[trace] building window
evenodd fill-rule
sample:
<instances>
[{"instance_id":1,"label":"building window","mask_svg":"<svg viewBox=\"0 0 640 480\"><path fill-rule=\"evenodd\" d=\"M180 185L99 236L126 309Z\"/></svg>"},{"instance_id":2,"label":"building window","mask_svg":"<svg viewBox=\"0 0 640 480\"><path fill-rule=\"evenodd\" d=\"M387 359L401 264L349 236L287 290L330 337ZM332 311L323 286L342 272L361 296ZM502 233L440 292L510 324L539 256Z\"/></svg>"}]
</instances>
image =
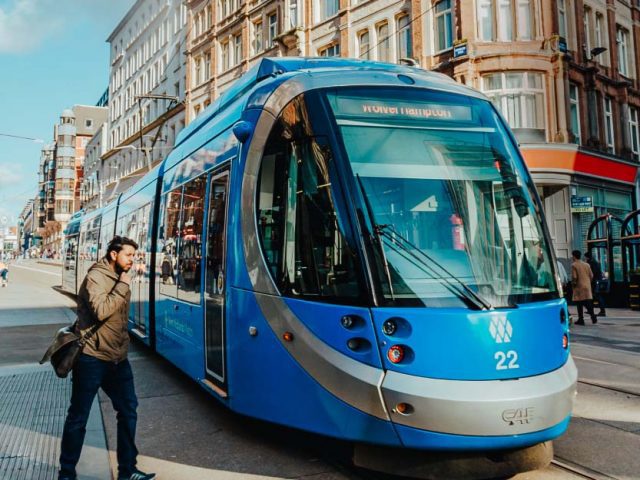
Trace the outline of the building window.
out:
<instances>
[{"instance_id":1,"label":"building window","mask_svg":"<svg viewBox=\"0 0 640 480\"><path fill-rule=\"evenodd\" d=\"M489 41L493 40L493 25L492 4L491 0L477 0L477 13L478 35L478 39L484 41Z\"/></svg>"},{"instance_id":2,"label":"building window","mask_svg":"<svg viewBox=\"0 0 640 480\"><path fill-rule=\"evenodd\" d=\"M211 73L211 55L208 51L204 56L204 79L205 81L209 80Z\"/></svg>"},{"instance_id":3,"label":"building window","mask_svg":"<svg viewBox=\"0 0 640 480\"><path fill-rule=\"evenodd\" d=\"M483 90L504 116L512 129L534 129L541 130L545 129L544 108L544 94L542 74L530 72L505 72L486 75L482 78Z\"/></svg>"},{"instance_id":4,"label":"building window","mask_svg":"<svg viewBox=\"0 0 640 480\"><path fill-rule=\"evenodd\" d=\"M606 35L604 35L605 30L606 31L604 19L603 15L599 13L596 13L595 18L595 47L605 47L606 49L608 43L606 39ZM602 53L602 60L600 63L607 65L608 54Z\"/></svg>"},{"instance_id":5,"label":"building window","mask_svg":"<svg viewBox=\"0 0 640 480\"><path fill-rule=\"evenodd\" d=\"M234 53L233 64L236 65L240 64L242 60L242 36L243 35L239 34L234 36L233 41L234 39Z\"/></svg>"},{"instance_id":6,"label":"building window","mask_svg":"<svg viewBox=\"0 0 640 480\"><path fill-rule=\"evenodd\" d=\"M384 22L386 23L379 24L376 28L378 45L377 43L377 60L383 62L390 62L390 47L389 30L388 23Z\"/></svg>"},{"instance_id":7,"label":"building window","mask_svg":"<svg viewBox=\"0 0 640 480\"><path fill-rule=\"evenodd\" d=\"M220 19L222 19L226 18L229 14L230 0L220 0Z\"/></svg>"},{"instance_id":8,"label":"building window","mask_svg":"<svg viewBox=\"0 0 640 480\"><path fill-rule=\"evenodd\" d=\"M339 7L339 0L319 0L319 21L323 21L333 16L338 13Z\"/></svg>"},{"instance_id":9,"label":"building window","mask_svg":"<svg viewBox=\"0 0 640 480\"><path fill-rule=\"evenodd\" d=\"M591 10L585 6L584 11L584 15L583 19L584 27L584 54L586 59L590 59L591 57L592 42L591 39Z\"/></svg>"},{"instance_id":10,"label":"building window","mask_svg":"<svg viewBox=\"0 0 640 480\"><path fill-rule=\"evenodd\" d=\"M640 160L640 132L638 114L638 109L634 107L629 107L629 123L630 131L631 149L633 154L633 158L637 161Z\"/></svg>"},{"instance_id":11,"label":"building window","mask_svg":"<svg viewBox=\"0 0 640 480\"><path fill-rule=\"evenodd\" d=\"M629 32L625 29L618 26L617 28L616 43L617 41L619 64L619 73L623 75L628 77L630 76L629 59Z\"/></svg>"},{"instance_id":12,"label":"building window","mask_svg":"<svg viewBox=\"0 0 640 480\"><path fill-rule=\"evenodd\" d=\"M579 97L579 93L578 86L574 84L570 84L569 88L570 106L570 112L571 132L573 135L573 142L579 145L581 144L580 131L580 118Z\"/></svg>"},{"instance_id":13,"label":"building window","mask_svg":"<svg viewBox=\"0 0 640 480\"><path fill-rule=\"evenodd\" d=\"M566 39L567 35L567 15L565 1L567 0L557 0L558 16L558 27L559 31L558 32L560 36Z\"/></svg>"},{"instance_id":14,"label":"building window","mask_svg":"<svg viewBox=\"0 0 640 480\"><path fill-rule=\"evenodd\" d=\"M200 57L196 57L198 58L194 58L194 82L193 86L198 86L201 82L201 66Z\"/></svg>"},{"instance_id":15,"label":"building window","mask_svg":"<svg viewBox=\"0 0 640 480\"><path fill-rule=\"evenodd\" d=\"M452 47L452 17L451 0L443 0L435 5L435 17L436 45L436 51L440 51L448 49Z\"/></svg>"},{"instance_id":16,"label":"building window","mask_svg":"<svg viewBox=\"0 0 640 480\"><path fill-rule=\"evenodd\" d=\"M358 58L368 60L370 59L370 46L369 31L365 30L358 35L358 43L359 53Z\"/></svg>"},{"instance_id":17,"label":"building window","mask_svg":"<svg viewBox=\"0 0 640 480\"><path fill-rule=\"evenodd\" d=\"M409 15L403 15L398 18L396 23L397 29L397 48L398 60L404 58L411 58L412 54L411 29Z\"/></svg>"},{"instance_id":18,"label":"building window","mask_svg":"<svg viewBox=\"0 0 640 480\"><path fill-rule=\"evenodd\" d=\"M253 54L257 54L263 51L264 47L263 36L263 26L262 22L256 22L253 26Z\"/></svg>"},{"instance_id":19,"label":"building window","mask_svg":"<svg viewBox=\"0 0 640 480\"><path fill-rule=\"evenodd\" d=\"M479 40L484 41L511 41L516 38L523 40L528 40L532 39L534 30L533 23L533 5L531 0L477 0L476 6L477 24L477 35Z\"/></svg>"},{"instance_id":20,"label":"building window","mask_svg":"<svg viewBox=\"0 0 640 480\"><path fill-rule=\"evenodd\" d=\"M509 41L513 40L513 24L511 0L498 0L498 17L497 21L498 31L498 39L501 41Z\"/></svg>"},{"instance_id":21,"label":"building window","mask_svg":"<svg viewBox=\"0 0 640 480\"><path fill-rule=\"evenodd\" d=\"M606 140L607 152L611 153L615 153L615 146L614 133L613 120L612 101L610 97L605 97L604 100L605 127Z\"/></svg>"},{"instance_id":22,"label":"building window","mask_svg":"<svg viewBox=\"0 0 640 480\"><path fill-rule=\"evenodd\" d=\"M93 125L93 120L91 119L86 119L85 122L85 127L87 128L91 128Z\"/></svg>"},{"instance_id":23,"label":"building window","mask_svg":"<svg viewBox=\"0 0 640 480\"><path fill-rule=\"evenodd\" d=\"M278 34L278 20L277 15L274 11L274 13L268 15L268 35L269 33L268 42L268 46L270 47L274 46L275 39Z\"/></svg>"},{"instance_id":24,"label":"building window","mask_svg":"<svg viewBox=\"0 0 640 480\"><path fill-rule=\"evenodd\" d=\"M221 67L222 71L226 71L230 68L229 53L229 43L228 41L221 44Z\"/></svg>"},{"instance_id":25,"label":"building window","mask_svg":"<svg viewBox=\"0 0 640 480\"><path fill-rule=\"evenodd\" d=\"M517 0L517 17L518 37L522 40L531 40L533 37L532 6L530 0Z\"/></svg>"},{"instance_id":26,"label":"building window","mask_svg":"<svg viewBox=\"0 0 640 480\"><path fill-rule=\"evenodd\" d=\"M327 57L340 56L340 47L339 43L336 43L323 49L319 51L319 55Z\"/></svg>"}]
</instances>

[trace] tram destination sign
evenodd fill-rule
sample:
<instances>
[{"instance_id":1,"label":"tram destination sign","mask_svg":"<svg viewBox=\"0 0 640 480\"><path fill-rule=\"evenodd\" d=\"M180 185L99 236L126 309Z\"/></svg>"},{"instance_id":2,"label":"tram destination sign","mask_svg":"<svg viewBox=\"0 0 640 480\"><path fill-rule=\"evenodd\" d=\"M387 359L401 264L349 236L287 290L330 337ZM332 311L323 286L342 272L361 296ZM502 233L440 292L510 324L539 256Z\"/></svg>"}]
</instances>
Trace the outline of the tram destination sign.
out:
<instances>
[{"instance_id":1,"label":"tram destination sign","mask_svg":"<svg viewBox=\"0 0 640 480\"><path fill-rule=\"evenodd\" d=\"M571 213L589 213L594 211L592 197L586 196L581 197L577 196L571 196Z\"/></svg>"},{"instance_id":2,"label":"tram destination sign","mask_svg":"<svg viewBox=\"0 0 640 480\"><path fill-rule=\"evenodd\" d=\"M414 119L456 122L469 122L473 118L471 106L463 105L456 105L426 102L394 100L386 101L349 97L338 97L336 113L340 116L377 117L383 118Z\"/></svg>"}]
</instances>

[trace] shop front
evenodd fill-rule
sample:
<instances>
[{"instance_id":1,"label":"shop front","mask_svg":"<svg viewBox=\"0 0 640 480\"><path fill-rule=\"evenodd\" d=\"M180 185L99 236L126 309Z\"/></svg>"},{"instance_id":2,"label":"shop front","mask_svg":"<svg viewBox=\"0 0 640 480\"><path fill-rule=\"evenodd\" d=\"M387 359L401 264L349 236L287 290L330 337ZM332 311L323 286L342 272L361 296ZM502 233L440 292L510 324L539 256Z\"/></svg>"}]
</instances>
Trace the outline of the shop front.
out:
<instances>
[{"instance_id":1,"label":"shop front","mask_svg":"<svg viewBox=\"0 0 640 480\"><path fill-rule=\"evenodd\" d=\"M636 182L639 165L619 158L588 152L575 145L523 145L521 148L528 167L531 172L544 207L545 213L557 256L565 267L570 267L572 250L587 251L587 235L590 226L595 219L607 213L622 219L637 207L636 194ZM613 249L613 269L616 279L622 280L622 253L620 247ZM620 239L620 222L613 222L613 237ZM608 271L607 265L608 259L603 256L598 256L604 271ZM595 232L603 236L605 232Z\"/></svg>"}]
</instances>

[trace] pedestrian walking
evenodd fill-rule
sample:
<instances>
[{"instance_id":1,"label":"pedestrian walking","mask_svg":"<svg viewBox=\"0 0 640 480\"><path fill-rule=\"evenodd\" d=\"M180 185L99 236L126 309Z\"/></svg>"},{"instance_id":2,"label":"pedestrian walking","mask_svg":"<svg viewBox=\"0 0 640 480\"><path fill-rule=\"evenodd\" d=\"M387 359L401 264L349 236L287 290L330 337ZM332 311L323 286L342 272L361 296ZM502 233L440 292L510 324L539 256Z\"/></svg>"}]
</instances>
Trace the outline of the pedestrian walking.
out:
<instances>
[{"instance_id":1,"label":"pedestrian walking","mask_svg":"<svg viewBox=\"0 0 640 480\"><path fill-rule=\"evenodd\" d=\"M8 272L9 272L8 268L8 264L6 263L2 260L0 260L0 276L2 287L6 287L8 280Z\"/></svg>"},{"instance_id":2,"label":"pedestrian walking","mask_svg":"<svg viewBox=\"0 0 640 480\"><path fill-rule=\"evenodd\" d=\"M584 325L583 312L584 307L589 314L593 324L597 323L597 318L594 313L592 298L591 282L593 278L593 274L588 264L581 260L581 252L575 249L572 253L573 260L571 270L573 293L572 299L576 302L578 313L578 321L574 324L579 325Z\"/></svg>"},{"instance_id":3,"label":"pedestrian walking","mask_svg":"<svg viewBox=\"0 0 640 480\"><path fill-rule=\"evenodd\" d=\"M606 286L607 280L604 276L599 262L593 258L590 252L586 252L584 256L593 273L593 279L591 283L593 296L597 298L600 311L595 315L600 316L606 316L604 293L607 289Z\"/></svg>"},{"instance_id":4,"label":"pedestrian walking","mask_svg":"<svg viewBox=\"0 0 640 480\"><path fill-rule=\"evenodd\" d=\"M82 334L98 322L105 322L97 332L89 339L72 371L72 392L71 401L64 427L61 446L59 480L76 480L76 466L79 461L89 415L94 398L100 387L108 395L117 413L117 446L118 480L149 480L155 478L155 474L146 474L136 468L138 451L135 444L138 400L135 393L133 374L127 356L129 341L127 326L130 298L130 271L138 246L134 241L125 237L115 236L108 245L106 256L91 267L79 289L78 298L78 327Z\"/></svg>"}]
</instances>

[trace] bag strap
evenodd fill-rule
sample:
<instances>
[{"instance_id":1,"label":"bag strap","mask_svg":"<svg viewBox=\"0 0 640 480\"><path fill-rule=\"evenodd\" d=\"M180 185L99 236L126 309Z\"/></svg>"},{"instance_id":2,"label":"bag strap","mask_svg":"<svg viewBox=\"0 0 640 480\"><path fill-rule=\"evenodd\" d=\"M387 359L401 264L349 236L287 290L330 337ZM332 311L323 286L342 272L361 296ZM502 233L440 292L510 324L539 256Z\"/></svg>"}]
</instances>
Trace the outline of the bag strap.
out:
<instances>
[{"instance_id":1,"label":"bag strap","mask_svg":"<svg viewBox=\"0 0 640 480\"><path fill-rule=\"evenodd\" d=\"M84 345L107 321L108 320L102 320L104 321L100 321L95 324L87 331L82 335L80 336L79 340L80 344Z\"/></svg>"}]
</instances>

